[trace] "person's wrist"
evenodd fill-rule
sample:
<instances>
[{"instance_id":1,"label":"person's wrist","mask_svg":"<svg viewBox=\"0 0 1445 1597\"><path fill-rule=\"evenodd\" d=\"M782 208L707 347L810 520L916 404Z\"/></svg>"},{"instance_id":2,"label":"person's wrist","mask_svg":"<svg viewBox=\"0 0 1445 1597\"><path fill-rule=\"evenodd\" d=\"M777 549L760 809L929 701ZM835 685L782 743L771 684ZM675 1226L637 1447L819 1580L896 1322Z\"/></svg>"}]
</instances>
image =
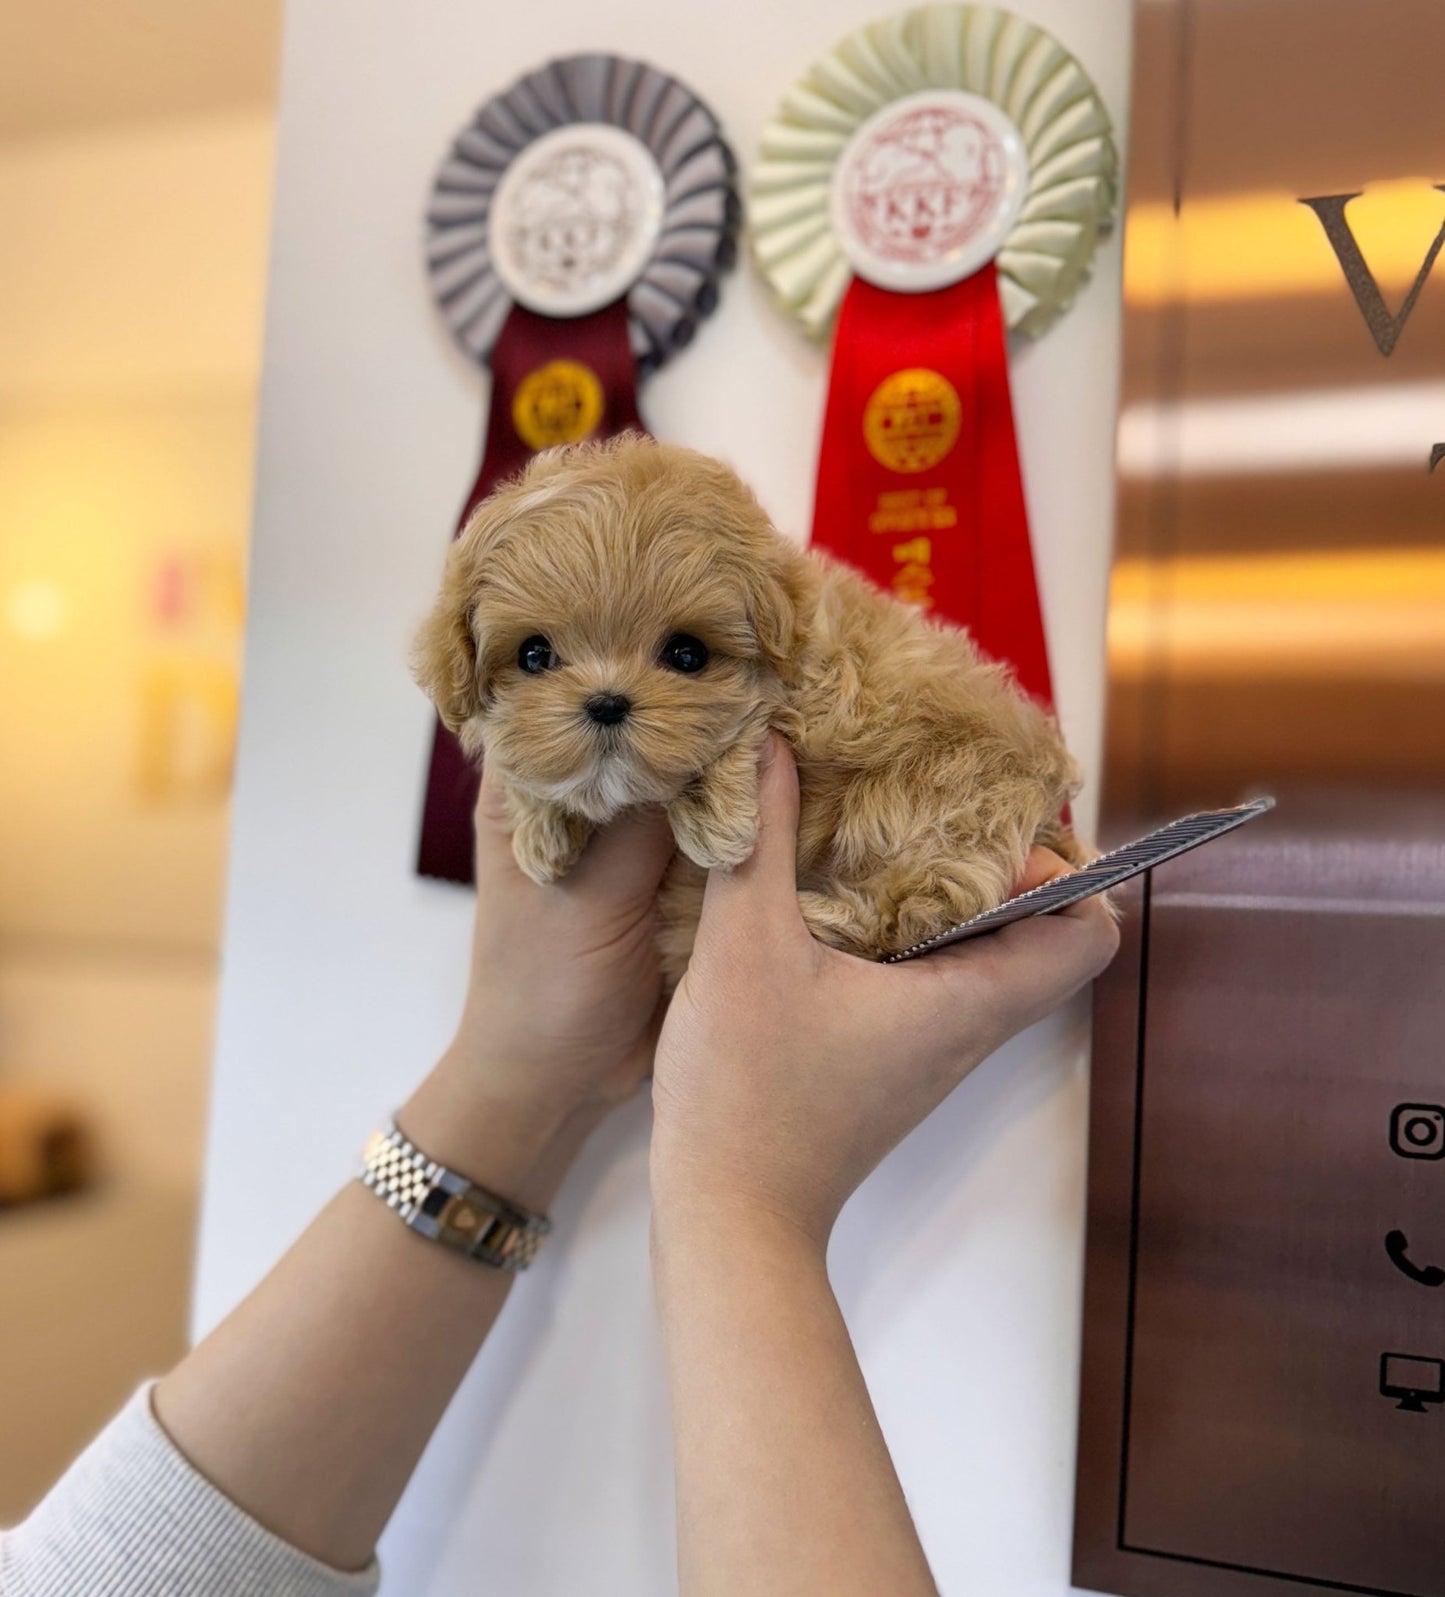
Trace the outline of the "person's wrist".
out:
<instances>
[{"instance_id":1,"label":"person's wrist","mask_svg":"<svg viewBox=\"0 0 1445 1597\"><path fill-rule=\"evenodd\" d=\"M463 1077L492 1095L529 1104L534 1100L568 1112L595 1102L612 1107L632 1096L652 1067L652 1028L640 1025L637 1035L620 1039L609 1034L609 1026L575 1016L563 1023L561 1037L548 1036L548 1020L529 1009L515 1016L497 998L472 991L445 1057Z\"/></svg>"},{"instance_id":2,"label":"person's wrist","mask_svg":"<svg viewBox=\"0 0 1445 1597\"><path fill-rule=\"evenodd\" d=\"M587 1095L544 1081L524 1085L479 1071L474 1059L449 1050L396 1113L396 1121L405 1136L428 1156L496 1194L526 1208L542 1209L550 1202L582 1144L606 1112L607 1105Z\"/></svg>"},{"instance_id":3,"label":"person's wrist","mask_svg":"<svg viewBox=\"0 0 1445 1597\"><path fill-rule=\"evenodd\" d=\"M700 1193L696 1202L689 1198L653 1200L649 1253L658 1284L709 1281L753 1281L773 1274L827 1281L827 1239L779 1208L749 1195L729 1195L704 1201Z\"/></svg>"},{"instance_id":4,"label":"person's wrist","mask_svg":"<svg viewBox=\"0 0 1445 1597\"><path fill-rule=\"evenodd\" d=\"M655 1145L651 1162L652 1236L654 1250L742 1250L761 1245L796 1253L800 1260L824 1260L835 1215L827 1204L802 1202L752 1173L691 1159L684 1154L660 1154Z\"/></svg>"}]
</instances>

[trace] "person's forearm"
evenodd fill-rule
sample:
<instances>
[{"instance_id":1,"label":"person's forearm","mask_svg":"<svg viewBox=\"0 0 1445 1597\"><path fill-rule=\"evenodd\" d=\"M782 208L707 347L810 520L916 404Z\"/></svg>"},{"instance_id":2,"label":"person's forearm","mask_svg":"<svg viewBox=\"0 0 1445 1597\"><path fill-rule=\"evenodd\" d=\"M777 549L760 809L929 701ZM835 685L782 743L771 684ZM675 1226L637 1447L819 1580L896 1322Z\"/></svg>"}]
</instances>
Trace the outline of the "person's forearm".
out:
<instances>
[{"instance_id":1,"label":"person's forearm","mask_svg":"<svg viewBox=\"0 0 1445 1597\"><path fill-rule=\"evenodd\" d=\"M662 1184L654 1197L654 1272L669 1373L676 1447L680 1589L683 1597L744 1597L751 1593L841 1597L935 1597L936 1590L831 1288L822 1247L795 1227L755 1208L744 1211L684 1195L675 1200Z\"/></svg>"},{"instance_id":2,"label":"person's forearm","mask_svg":"<svg viewBox=\"0 0 1445 1597\"><path fill-rule=\"evenodd\" d=\"M503 1305L513 1277L417 1236L358 1182L339 1193L260 1286L161 1383L155 1393L156 1417L188 1459L230 1498L286 1541L339 1569L364 1565L438 1421ZM443 1065L398 1114L398 1125L424 1152L526 1208L545 1209L600 1109L563 1114L541 1105L512 1106L478 1103Z\"/></svg>"}]
</instances>

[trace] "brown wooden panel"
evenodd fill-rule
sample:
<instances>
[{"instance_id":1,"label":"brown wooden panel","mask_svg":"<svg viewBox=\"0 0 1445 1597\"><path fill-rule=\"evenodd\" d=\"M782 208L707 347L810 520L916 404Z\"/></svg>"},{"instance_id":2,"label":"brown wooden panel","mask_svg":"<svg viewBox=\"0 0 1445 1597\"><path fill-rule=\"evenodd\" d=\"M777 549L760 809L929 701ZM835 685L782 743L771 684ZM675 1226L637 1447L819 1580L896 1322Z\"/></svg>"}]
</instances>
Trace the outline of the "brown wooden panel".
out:
<instances>
[{"instance_id":1,"label":"brown wooden panel","mask_svg":"<svg viewBox=\"0 0 1445 1597\"><path fill-rule=\"evenodd\" d=\"M1220 1597L1307 1589L1425 1597L1445 1595L1445 1402L1445 1290L1445 1156L1445 1089L1445 826L1418 809L1388 837L1351 841L1328 829L1293 832L1279 815L1160 870L1126 902L1124 950L1097 988L1075 1574L1079 1585L1145 1597ZM1419 1280L1393 1262L1386 1240L1399 1231ZM1381 1392L1383 1355L1417 1361L1389 1366L1390 1397Z\"/></svg>"}]
</instances>

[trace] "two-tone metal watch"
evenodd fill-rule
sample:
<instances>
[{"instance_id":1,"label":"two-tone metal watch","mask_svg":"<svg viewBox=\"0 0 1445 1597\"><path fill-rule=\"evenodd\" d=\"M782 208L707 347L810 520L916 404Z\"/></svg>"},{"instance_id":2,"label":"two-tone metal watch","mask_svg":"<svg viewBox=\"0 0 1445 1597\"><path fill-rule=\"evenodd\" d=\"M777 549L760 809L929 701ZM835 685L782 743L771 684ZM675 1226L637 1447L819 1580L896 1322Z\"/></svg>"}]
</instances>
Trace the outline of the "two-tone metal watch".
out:
<instances>
[{"instance_id":1,"label":"two-tone metal watch","mask_svg":"<svg viewBox=\"0 0 1445 1597\"><path fill-rule=\"evenodd\" d=\"M372 1135L363 1151L361 1181L416 1232L492 1267L515 1272L528 1268L552 1225L546 1217L533 1214L499 1197L425 1155L404 1136L392 1120Z\"/></svg>"}]
</instances>

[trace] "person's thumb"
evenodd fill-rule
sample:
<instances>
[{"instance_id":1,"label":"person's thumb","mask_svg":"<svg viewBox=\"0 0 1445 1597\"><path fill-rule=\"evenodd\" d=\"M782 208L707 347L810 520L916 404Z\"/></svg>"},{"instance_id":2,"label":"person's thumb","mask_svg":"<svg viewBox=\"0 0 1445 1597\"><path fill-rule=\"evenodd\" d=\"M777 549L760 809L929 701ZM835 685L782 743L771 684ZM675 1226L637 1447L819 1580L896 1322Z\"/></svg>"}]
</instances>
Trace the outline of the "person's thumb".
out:
<instances>
[{"instance_id":1,"label":"person's thumb","mask_svg":"<svg viewBox=\"0 0 1445 1597\"><path fill-rule=\"evenodd\" d=\"M650 900L656 892L675 853L675 844L665 811L655 804L627 809L598 831L589 841L568 880L574 891L594 893L601 901L627 899L640 895Z\"/></svg>"},{"instance_id":2,"label":"person's thumb","mask_svg":"<svg viewBox=\"0 0 1445 1597\"><path fill-rule=\"evenodd\" d=\"M707 881L699 939L737 930L744 936L756 936L765 930L796 929L807 935L797 902L797 840L799 816L799 789L793 750L778 733L771 733L760 758L758 803L759 833L752 855L733 870L713 869Z\"/></svg>"}]
</instances>

